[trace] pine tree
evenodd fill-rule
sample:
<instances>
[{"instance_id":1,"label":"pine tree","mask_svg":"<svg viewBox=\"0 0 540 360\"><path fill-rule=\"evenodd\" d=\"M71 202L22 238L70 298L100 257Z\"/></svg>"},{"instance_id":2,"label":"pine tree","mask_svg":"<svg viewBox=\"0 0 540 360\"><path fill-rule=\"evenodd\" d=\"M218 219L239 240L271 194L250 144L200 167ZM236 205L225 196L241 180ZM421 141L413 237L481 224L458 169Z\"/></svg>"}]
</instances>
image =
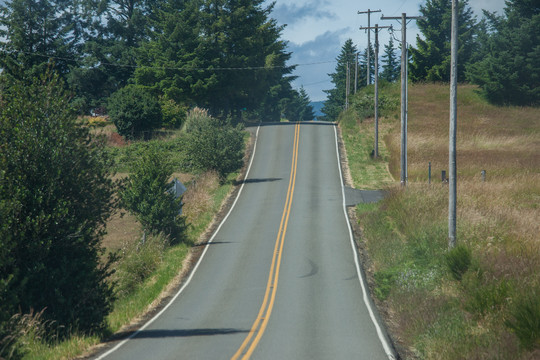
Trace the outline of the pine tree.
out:
<instances>
[{"instance_id":1,"label":"pine tree","mask_svg":"<svg viewBox=\"0 0 540 360\"><path fill-rule=\"evenodd\" d=\"M400 73L401 69L400 62L395 52L394 43L392 37L391 37L388 44L384 48L384 53L382 57L384 60L383 70L380 76L383 80L390 82L394 82L400 78Z\"/></svg>"},{"instance_id":2,"label":"pine tree","mask_svg":"<svg viewBox=\"0 0 540 360\"><path fill-rule=\"evenodd\" d=\"M480 61L468 67L467 75L469 80L481 86L483 93L489 101L499 104L534 105L540 104L540 6L536 5L530 0L513 0L506 3L505 16L500 18L494 16L490 16L492 27L496 30L490 37L486 46L489 51Z\"/></svg>"},{"instance_id":3,"label":"pine tree","mask_svg":"<svg viewBox=\"0 0 540 360\"><path fill-rule=\"evenodd\" d=\"M345 104L346 96L347 63L352 70L351 73L351 78L354 79L354 65L356 62L357 47L353 43L352 39L348 39L344 44L338 57L335 72L329 75L335 88L323 91L328 95L324 105L321 111L325 114L324 118L328 121L336 121ZM351 81L350 93L354 93L354 81Z\"/></svg>"},{"instance_id":4,"label":"pine tree","mask_svg":"<svg viewBox=\"0 0 540 360\"><path fill-rule=\"evenodd\" d=\"M425 38L425 41L418 36L416 40L417 48L410 47L413 62L410 64L409 75L413 81L449 81L450 75L450 55L451 19L451 0L426 0L425 5L420 5L420 12L424 18L417 21L418 26ZM458 35L459 39L458 61L458 81L465 81L465 67L469 64L474 52L476 44L476 20L471 9L468 4L468 0L459 1L459 17L458 21L459 25Z\"/></svg>"},{"instance_id":5,"label":"pine tree","mask_svg":"<svg viewBox=\"0 0 540 360\"><path fill-rule=\"evenodd\" d=\"M0 65L4 73L20 79L26 76L30 77L34 75L43 73L52 66L59 74L66 74L73 61L67 60L75 58L80 38L73 30L76 20L70 12L69 2L65 0L46 0L42 1L30 0L11 0L0 6L0 51L4 52Z\"/></svg>"}]
</instances>

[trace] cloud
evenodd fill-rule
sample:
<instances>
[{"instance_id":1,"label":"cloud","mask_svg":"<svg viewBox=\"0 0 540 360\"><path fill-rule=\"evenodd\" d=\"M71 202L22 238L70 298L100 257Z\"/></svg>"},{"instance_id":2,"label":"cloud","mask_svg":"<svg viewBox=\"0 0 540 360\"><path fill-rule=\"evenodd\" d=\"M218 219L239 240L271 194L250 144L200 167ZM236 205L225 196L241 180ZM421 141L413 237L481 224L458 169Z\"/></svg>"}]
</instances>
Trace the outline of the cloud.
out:
<instances>
[{"instance_id":1,"label":"cloud","mask_svg":"<svg viewBox=\"0 0 540 360\"><path fill-rule=\"evenodd\" d=\"M346 38L349 31L349 28L343 28L336 31L328 31L316 37L312 40L301 44L289 43L288 50L293 53L289 64L299 64L293 74L299 77L292 83L294 88L304 87L313 102L323 100L326 96L322 90L331 89L333 86L330 81L328 74L335 72L335 68L336 64L335 59L340 52L344 42L343 38Z\"/></svg>"},{"instance_id":2,"label":"cloud","mask_svg":"<svg viewBox=\"0 0 540 360\"><path fill-rule=\"evenodd\" d=\"M299 5L295 4L281 4L273 9L273 17L279 20L280 23L290 25L294 24L307 18L319 19L336 19L337 17L335 13L322 10L324 5L328 4L328 2L324 0L319 0L317 1Z\"/></svg>"}]
</instances>

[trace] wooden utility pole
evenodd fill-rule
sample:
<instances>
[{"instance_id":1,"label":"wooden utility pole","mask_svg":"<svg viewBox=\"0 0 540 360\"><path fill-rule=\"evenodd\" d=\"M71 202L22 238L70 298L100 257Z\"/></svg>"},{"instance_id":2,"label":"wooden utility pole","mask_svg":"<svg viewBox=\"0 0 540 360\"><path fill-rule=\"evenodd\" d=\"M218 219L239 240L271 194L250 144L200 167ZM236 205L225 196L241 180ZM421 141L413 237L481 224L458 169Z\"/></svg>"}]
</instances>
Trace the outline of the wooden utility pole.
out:
<instances>
[{"instance_id":1,"label":"wooden utility pole","mask_svg":"<svg viewBox=\"0 0 540 360\"><path fill-rule=\"evenodd\" d=\"M406 37L406 32L407 20L418 19L423 18L418 16L412 17L408 17L403 12L401 17L386 17L382 16L380 20L396 20L401 21L402 28L401 33L402 31L401 77L401 162L400 160L401 165L400 180L402 186L406 186L408 178L407 169L407 113L408 109L407 100L407 77L408 79L407 71L408 55Z\"/></svg>"},{"instance_id":2,"label":"wooden utility pole","mask_svg":"<svg viewBox=\"0 0 540 360\"><path fill-rule=\"evenodd\" d=\"M360 27L360 30L367 30L368 32L371 30L375 30L375 76L374 80L375 88L374 104L375 122L374 150L374 158L378 158L379 154L378 149L378 77L379 79L378 72L378 67L379 47L378 34L380 29L387 28L392 28L391 26L387 26L379 27L377 23L374 27Z\"/></svg>"},{"instance_id":3,"label":"wooden utility pole","mask_svg":"<svg viewBox=\"0 0 540 360\"><path fill-rule=\"evenodd\" d=\"M369 30L367 31L368 35L368 41L366 61L367 65L366 75L367 81L367 85L370 85L371 81L370 76L370 46L371 48L370 39L370 34ZM371 27L370 22L370 17L371 13L377 12L381 12L381 10L373 10L369 9L366 11L358 11L358 14L362 14L367 13L368 15L368 28L370 28Z\"/></svg>"},{"instance_id":4,"label":"wooden utility pole","mask_svg":"<svg viewBox=\"0 0 540 360\"><path fill-rule=\"evenodd\" d=\"M354 90L354 94L358 93L357 92L358 76L358 60L359 54L357 51L356 55L355 70L355 77Z\"/></svg>"},{"instance_id":5,"label":"wooden utility pole","mask_svg":"<svg viewBox=\"0 0 540 360\"><path fill-rule=\"evenodd\" d=\"M449 138L449 216L448 223L449 227L448 240L448 245L450 249L455 247L457 241L456 237L457 193L457 173L456 150L457 124L457 74L458 52L458 0L452 0L452 14L451 37L451 64L450 87L450 115Z\"/></svg>"},{"instance_id":6,"label":"wooden utility pole","mask_svg":"<svg viewBox=\"0 0 540 360\"><path fill-rule=\"evenodd\" d=\"M347 62L346 75L346 87L345 96L346 94L345 109L347 110L349 106L349 100L350 82L350 64L351 63Z\"/></svg>"}]
</instances>

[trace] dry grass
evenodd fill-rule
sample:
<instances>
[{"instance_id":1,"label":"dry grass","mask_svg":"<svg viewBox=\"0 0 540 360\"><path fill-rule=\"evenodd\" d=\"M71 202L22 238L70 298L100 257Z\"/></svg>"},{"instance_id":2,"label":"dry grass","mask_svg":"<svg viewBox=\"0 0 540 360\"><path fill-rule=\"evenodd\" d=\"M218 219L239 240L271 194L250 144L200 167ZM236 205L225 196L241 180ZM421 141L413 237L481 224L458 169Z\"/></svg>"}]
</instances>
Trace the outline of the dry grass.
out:
<instances>
[{"instance_id":1,"label":"dry grass","mask_svg":"<svg viewBox=\"0 0 540 360\"><path fill-rule=\"evenodd\" d=\"M183 197L183 213L186 217L187 222L191 224L197 224L202 215L210 212L214 206L214 197L215 191L220 187L219 176L216 171L209 171L199 176L189 187Z\"/></svg>"}]
</instances>

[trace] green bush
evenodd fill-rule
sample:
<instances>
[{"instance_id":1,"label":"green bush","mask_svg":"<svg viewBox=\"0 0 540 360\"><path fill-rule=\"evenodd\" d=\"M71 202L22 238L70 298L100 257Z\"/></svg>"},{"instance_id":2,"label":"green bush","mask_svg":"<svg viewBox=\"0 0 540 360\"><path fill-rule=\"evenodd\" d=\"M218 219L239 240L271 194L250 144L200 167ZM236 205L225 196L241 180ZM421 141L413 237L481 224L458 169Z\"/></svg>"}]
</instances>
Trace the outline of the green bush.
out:
<instances>
[{"instance_id":1,"label":"green bush","mask_svg":"<svg viewBox=\"0 0 540 360\"><path fill-rule=\"evenodd\" d=\"M451 250L445 255L446 263L454 279L459 281L462 279L463 275L470 267L472 258L470 250L466 246L459 245Z\"/></svg>"},{"instance_id":2,"label":"green bush","mask_svg":"<svg viewBox=\"0 0 540 360\"><path fill-rule=\"evenodd\" d=\"M139 138L147 132L160 127L162 123L162 114L161 107L158 101L146 88L135 85L128 85L113 94L110 98L108 104L108 111L111 119L117 128L119 134L126 138Z\"/></svg>"},{"instance_id":3,"label":"green bush","mask_svg":"<svg viewBox=\"0 0 540 360\"><path fill-rule=\"evenodd\" d=\"M506 322L506 325L515 333L523 347L527 349L540 348L540 298L536 292L534 292L516 301L511 312L512 318Z\"/></svg>"},{"instance_id":4,"label":"green bush","mask_svg":"<svg viewBox=\"0 0 540 360\"><path fill-rule=\"evenodd\" d=\"M204 171L213 170L217 171L222 180L230 173L240 168L243 163L244 141L244 133L239 125L235 128L228 124L221 124L220 121L205 114L197 117L188 116L185 129L188 133L188 137L186 143L186 156L191 165L195 170Z\"/></svg>"},{"instance_id":5,"label":"green bush","mask_svg":"<svg viewBox=\"0 0 540 360\"><path fill-rule=\"evenodd\" d=\"M186 117L186 108L178 104L174 100L161 96L159 102L161 107L162 117L162 127L169 129L175 129L180 128L185 121Z\"/></svg>"},{"instance_id":6,"label":"green bush","mask_svg":"<svg viewBox=\"0 0 540 360\"><path fill-rule=\"evenodd\" d=\"M144 228L146 230L153 234L163 233L170 236L176 240L180 240L185 226L183 218L178 215L182 198L177 198L169 192L169 181L173 172L172 163L163 151L154 144L148 144L148 148L132 166L130 176L125 180L124 187L120 194L123 206L135 215Z\"/></svg>"}]
</instances>

